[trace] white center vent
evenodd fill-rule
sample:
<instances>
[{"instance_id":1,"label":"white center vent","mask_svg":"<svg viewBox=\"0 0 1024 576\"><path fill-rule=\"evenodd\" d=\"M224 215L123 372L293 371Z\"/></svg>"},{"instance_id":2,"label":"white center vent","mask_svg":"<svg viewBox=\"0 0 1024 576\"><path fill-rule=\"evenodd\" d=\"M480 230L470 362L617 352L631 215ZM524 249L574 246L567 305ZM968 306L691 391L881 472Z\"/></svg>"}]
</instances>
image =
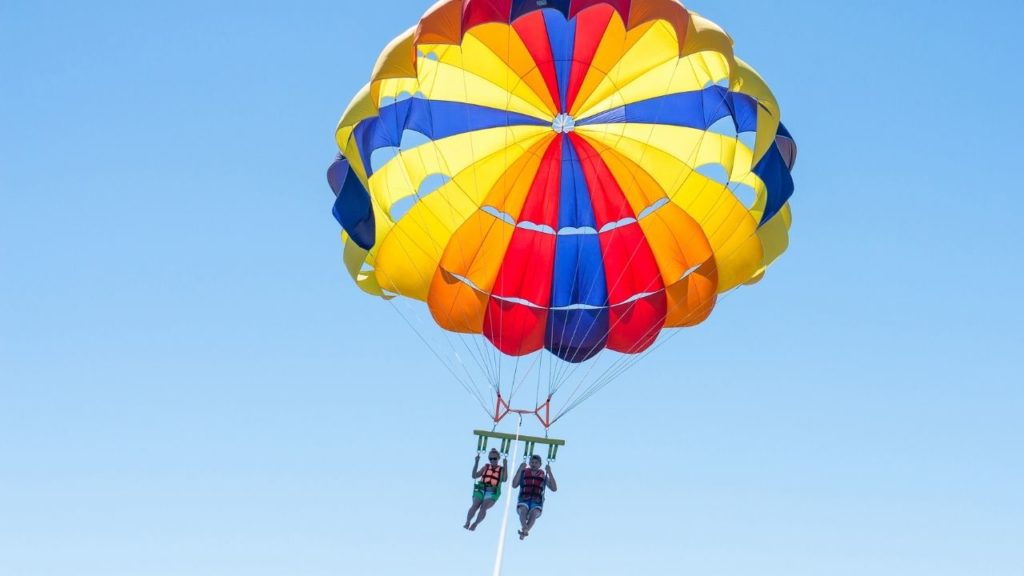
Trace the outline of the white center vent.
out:
<instances>
[{"instance_id":1,"label":"white center vent","mask_svg":"<svg viewBox=\"0 0 1024 576\"><path fill-rule=\"evenodd\" d=\"M555 117L552 124L552 129L558 133L569 133L574 131L576 126L576 121L571 115L563 113Z\"/></svg>"}]
</instances>

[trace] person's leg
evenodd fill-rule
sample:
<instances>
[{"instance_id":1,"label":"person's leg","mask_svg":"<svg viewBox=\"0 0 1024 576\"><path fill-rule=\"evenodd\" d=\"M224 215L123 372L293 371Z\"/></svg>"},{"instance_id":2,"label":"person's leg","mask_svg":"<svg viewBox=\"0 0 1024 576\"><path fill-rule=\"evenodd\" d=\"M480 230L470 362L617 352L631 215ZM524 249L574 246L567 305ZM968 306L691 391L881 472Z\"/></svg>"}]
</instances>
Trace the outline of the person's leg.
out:
<instances>
[{"instance_id":1,"label":"person's leg","mask_svg":"<svg viewBox=\"0 0 1024 576\"><path fill-rule=\"evenodd\" d=\"M484 500L479 508L479 512L476 519L470 527L469 530L475 530L478 525L483 521L487 514L487 511L495 505L496 500L489 498Z\"/></svg>"},{"instance_id":2,"label":"person's leg","mask_svg":"<svg viewBox=\"0 0 1024 576\"><path fill-rule=\"evenodd\" d=\"M534 508L530 511L527 524L525 530L528 534L533 527L536 521L542 514L542 508Z\"/></svg>"},{"instance_id":3,"label":"person's leg","mask_svg":"<svg viewBox=\"0 0 1024 576\"><path fill-rule=\"evenodd\" d=\"M468 512L466 521L464 527L466 529L471 529L471 524L473 517L481 507L483 502L483 498L474 493L473 502L471 507Z\"/></svg>"},{"instance_id":4,"label":"person's leg","mask_svg":"<svg viewBox=\"0 0 1024 576\"><path fill-rule=\"evenodd\" d=\"M521 529L519 530L520 540L524 539L527 533L527 525L530 511L529 507L525 504L519 504L517 511L520 519L521 525Z\"/></svg>"}]
</instances>

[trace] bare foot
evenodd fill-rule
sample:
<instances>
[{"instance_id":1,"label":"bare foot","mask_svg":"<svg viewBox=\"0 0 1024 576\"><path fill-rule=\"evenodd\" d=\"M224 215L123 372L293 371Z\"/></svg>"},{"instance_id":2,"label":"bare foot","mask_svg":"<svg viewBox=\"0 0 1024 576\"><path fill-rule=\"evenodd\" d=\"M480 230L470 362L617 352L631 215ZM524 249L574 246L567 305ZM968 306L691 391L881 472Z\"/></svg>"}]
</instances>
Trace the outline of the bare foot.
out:
<instances>
[{"instance_id":1,"label":"bare foot","mask_svg":"<svg viewBox=\"0 0 1024 576\"><path fill-rule=\"evenodd\" d=\"M467 530L471 530L469 521L462 527Z\"/></svg>"},{"instance_id":2,"label":"bare foot","mask_svg":"<svg viewBox=\"0 0 1024 576\"><path fill-rule=\"evenodd\" d=\"M518 532L520 539L520 540L524 540L528 535L528 532L523 530L518 531Z\"/></svg>"},{"instance_id":3,"label":"bare foot","mask_svg":"<svg viewBox=\"0 0 1024 576\"><path fill-rule=\"evenodd\" d=\"M469 525L468 530L473 531L475 531L478 525L478 523L474 522L470 527Z\"/></svg>"}]
</instances>

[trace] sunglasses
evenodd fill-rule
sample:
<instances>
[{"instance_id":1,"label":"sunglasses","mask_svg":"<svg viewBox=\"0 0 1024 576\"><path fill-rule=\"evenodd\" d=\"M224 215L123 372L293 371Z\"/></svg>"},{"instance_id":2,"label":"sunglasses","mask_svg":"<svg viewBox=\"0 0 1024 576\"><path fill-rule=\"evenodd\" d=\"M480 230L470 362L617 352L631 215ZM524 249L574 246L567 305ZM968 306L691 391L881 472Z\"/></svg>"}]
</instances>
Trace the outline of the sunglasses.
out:
<instances>
[{"instance_id":1,"label":"sunglasses","mask_svg":"<svg viewBox=\"0 0 1024 576\"><path fill-rule=\"evenodd\" d=\"M489 457L489 460L492 461L497 461L500 459L497 457Z\"/></svg>"}]
</instances>

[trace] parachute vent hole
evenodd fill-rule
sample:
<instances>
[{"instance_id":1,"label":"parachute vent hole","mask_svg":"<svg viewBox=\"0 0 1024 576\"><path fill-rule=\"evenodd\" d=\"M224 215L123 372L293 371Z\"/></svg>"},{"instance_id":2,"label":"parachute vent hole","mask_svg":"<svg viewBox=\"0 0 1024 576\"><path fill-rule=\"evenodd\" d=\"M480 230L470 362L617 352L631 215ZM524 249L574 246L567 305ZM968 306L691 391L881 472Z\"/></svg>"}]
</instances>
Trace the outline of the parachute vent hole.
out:
<instances>
[{"instance_id":1,"label":"parachute vent hole","mask_svg":"<svg viewBox=\"0 0 1024 576\"><path fill-rule=\"evenodd\" d=\"M401 198L392 205L390 211L390 216L393 222L397 222L406 216L418 200L418 198L414 195Z\"/></svg>"},{"instance_id":2,"label":"parachute vent hole","mask_svg":"<svg viewBox=\"0 0 1024 576\"><path fill-rule=\"evenodd\" d=\"M671 201L666 197L660 199L650 206L646 208L639 214L637 219L641 220L649 216L655 212L662 207L668 204Z\"/></svg>"},{"instance_id":3,"label":"parachute vent hole","mask_svg":"<svg viewBox=\"0 0 1024 576\"><path fill-rule=\"evenodd\" d=\"M604 233L615 229L620 228L634 224L638 221L636 218L625 218L615 222L611 222L602 227L599 232Z\"/></svg>"},{"instance_id":4,"label":"parachute vent hole","mask_svg":"<svg viewBox=\"0 0 1024 576\"><path fill-rule=\"evenodd\" d=\"M397 156L399 151L397 147L385 147L376 149L371 152L370 159L371 168L374 173L380 170L389 162Z\"/></svg>"},{"instance_id":5,"label":"parachute vent hole","mask_svg":"<svg viewBox=\"0 0 1024 576\"><path fill-rule=\"evenodd\" d=\"M402 150L408 150L431 142L431 140L428 136L416 131L407 129L403 131L399 148Z\"/></svg>"},{"instance_id":6,"label":"parachute vent hole","mask_svg":"<svg viewBox=\"0 0 1024 576\"><path fill-rule=\"evenodd\" d=\"M558 233L554 228L545 224L539 224L528 221L522 221L517 223L517 228L538 232L543 234L554 235Z\"/></svg>"},{"instance_id":7,"label":"parachute vent hole","mask_svg":"<svg viewBox=\"0 0 1024 576\"><path fill-rule=\"evenodd\" d=\"M716 80L712 78L707 79L702 87L703 90L706 90L710 88L715 86L724 87L728 88L727 80L720 79ZM725 86L721 86L723 81L725 81Z\"/></svg>"},{"instance_id":8,"label":"parachute vent hole","mask_svg":"<svg viewBox=\"0 0 1024 576\"><path fill-rule=\"evenodd\" d=\"M370 155L370 160L371 168L374 173L380 170L388 163L398 156L401 151L409 150L430 142L430 138L423 134L412 130L404 130L400 141L397 146L386 146L373 150Z\"/></svg>"},{"instance_id":9,"label":"parachute vent hole","mask_svg":"<svg viewBox=\"0 0 1024 576\"><path fill-rule=\"evenodd\" d=\"M392 221L397 222L404 218L417 202L439 189L452 180L450 177L444 174L431 174L421 182L416 194L403 197L396 201L391 207L389 213Z\"/></svg>"},{"instance_id":10,"label":"parachute vent hole","mask_svg":"<svg viewBox=\"0 0 1024 576\"><path fill-rule=\"evenodd\" d=\"M754 188L744 184L735 183L729 186L733 193L740 202L749 210L755 206L757 199L757 194Z\"/></svg>"},{"instance_id":11,"label":"parachute vent hole","mask_svg":"<svg viewBox=\"0 0 1024 576\"><path fill-rule=\"evenodd\" d=\"M421 50L417 50L417 56L420 58L437 62L439 59L439 55L435 52L431 51L429 52L425 52Z\"/></svg>"},{"instance_id":12,"label":"parachute vent hole","mask_svg":"<svg viewBox=\"0 0 1024 576\"><path fill-rule=\"evenodd\" d=\"M734 138L738 137L735 120L730 114L717 121L707 129L708 132L718 134L729 137Z\"/></svg>"},{"instance_id":13,"label":"parachute vent hole","mask_svg":"<svg viewBox=\"0 0 1024 576\"><path fill-rule=\"evenodd\" d=\"M696 171L700 174L712 180L721 184L726 185L729 183L729 173L725 166L715 163L717 164L708 164L698 167Z\"/></svg>"},{"instance_id":14,"label":"parachute vent hole","mask_svg":"<svg viewBox=\"0 0 1024 576\"><path fill-rule=\"evenodd\" d=\"M417 195L422 198L439 189L451 181L451 177L446 174L440 173L437 173L426 176L421 182L417 191Z\"/></svg>"},{"instance_id":15,"label":"parachute vent hole","mask_svg":"<svg viewBox=\"0 0 1024 576\"><path fill-rule=\"evenodd\" d=\"M483 205L480 210L510 225L515 226L516 222L512 216L504 212L493 206L487 205Z\"/></svg>"},{"instance_id":16,"label":"parachute vent hole","mask_svg":"<svg viewBox=\"0 0 1024 576\"><path fill-rule=\"evenodd\" d=\"M555 117L552 123L552 129L557 133L569 133L574 131L576 127L576 121L574 117L568 114L563 113Z\"/></svg>"}]
</instances>

